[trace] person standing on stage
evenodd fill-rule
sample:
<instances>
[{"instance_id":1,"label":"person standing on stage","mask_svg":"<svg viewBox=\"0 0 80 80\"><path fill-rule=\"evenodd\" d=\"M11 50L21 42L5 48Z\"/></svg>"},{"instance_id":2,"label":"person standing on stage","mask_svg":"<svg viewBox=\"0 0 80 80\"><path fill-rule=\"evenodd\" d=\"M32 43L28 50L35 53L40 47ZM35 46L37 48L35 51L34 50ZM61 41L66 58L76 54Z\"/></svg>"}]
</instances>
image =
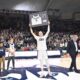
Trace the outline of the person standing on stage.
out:
<instances>
[{"instance_id":1,"label":"person standing on stage","mask_svg":"<svg viewBox=\"0 0 80 80\"><path fill-rule=\"evenodd\" d=\"M36 39L37 43L37 48L38 54L38 58L40 62L40 65L42 73L40 76L40 77L44 77L43 70L44 72L44 66L45 62L48 69L48 74L51 75L50 72L50 67L48 62L48 58L47 49L46 40L50 31L50 22L48 22L48 29L45 35L44 36L42 31L39 31L38 36L34 33L31 27L31 25L28 26L30 26L30 30L35 39Z\"/></svg>"},{"instance_id":2,"label":"person standing on stage","mask_svg":"<svg viewBox=\"0 0 80 80\"><path fill-rule=\"evenodd\" d=\"M71 39L72 40L68 42L67 49L67 54L68 52L70 56L72 61L70 66L69 71L73 71L73 67L74 67L74 71L78 73L80 72L77 70L76 63L76 57L78 53L78 47L77 42L78 36L76 34L72 34L71 36L70 34Z\"/></svg>"},{"instance_id":3,"label":"person standing on stage","mask_svg":"<svg viewBox=\"0 0 80 80\"><path fill-rule=\"evenodd\" d=\"M7 46L8 56L7 69L8 71L10 62L12 59L13 68L15 68L15 49L16 51L15 47L14 40L15 39L11 38L10 39Z\"/></svg>"}]
</instances>

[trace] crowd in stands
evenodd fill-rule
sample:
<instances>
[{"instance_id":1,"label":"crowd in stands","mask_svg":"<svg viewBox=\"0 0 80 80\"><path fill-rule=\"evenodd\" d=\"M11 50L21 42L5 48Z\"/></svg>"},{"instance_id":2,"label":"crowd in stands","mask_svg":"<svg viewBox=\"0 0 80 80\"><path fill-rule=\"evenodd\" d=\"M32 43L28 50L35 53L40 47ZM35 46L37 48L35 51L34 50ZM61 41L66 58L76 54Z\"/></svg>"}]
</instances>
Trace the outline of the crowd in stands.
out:
<instances>
[{"instance_id":1,"label":"crowd in stands","mask_svg":"<svg viewBox=\"0 0 80 80\"><path fill-rule=\"evenodd\" d=\"M0 31L0 42L4 42L5 46L8 42L8 40L11 36L12 37L14 38L14 42L16 45L16 50L21 51L29 51L36 50L36 41L32 35L31 35L30 31L19 31L15 29L14 30L10 28L11 29L4 29ZM57 32L59 33L51 32L50 31L48 38L47 37L47 42L48 50L53 50L62 49L60 48L65 49L66 49L67 45L67 43L70 39L70 37L69 33Z\"/></svg>"},{"instance_id":2,"label":"crowd in stands","mask_svg":"<svg viewBox=\"0 0 80 80\"><path fill-rule=\"evenodd\" d=\"M16 45L16 50L19 51L27 51L36 50L36 41L32 35L31 34L29 30L28 23L29 25L29 22L28 15L24 14L25 15L21 14L17 14L6 13L2 14L0 16L0 42L4 42L5 46L7 44L10 37L13 37L14 38L14 42ZM47 39L47 42L48 50L55 50L60 49L58 50L65 49L66 49L68 41L70 40L70 31L71 31L75 32L74 31L78 32L78 35L80 35L79 30L80 32L80 21L66 20L58 20L54 19L56 20L51 19L50 23L51 23L50 29L51 28L49 35ZM44 32L45 34L46 30L44 27L41 27ZM34 29L37 30L34 32L38 33L36 32L40 29ZM80 44L80 41L79 42Z\"/></svg>"}]
</instances>

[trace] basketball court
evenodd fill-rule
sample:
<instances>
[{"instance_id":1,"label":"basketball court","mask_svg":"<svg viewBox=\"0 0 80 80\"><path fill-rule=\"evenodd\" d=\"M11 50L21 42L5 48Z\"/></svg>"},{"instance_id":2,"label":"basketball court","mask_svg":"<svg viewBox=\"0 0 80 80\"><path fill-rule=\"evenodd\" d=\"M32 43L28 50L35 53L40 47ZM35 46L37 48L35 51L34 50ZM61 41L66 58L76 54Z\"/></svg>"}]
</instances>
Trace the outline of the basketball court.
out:
<instances>
[{"instance_id":1,"label":"basketball court","mask_svg":"<svg viewBox=\"0 0 80 80\"><path fill-rule=\"evenodd\" d=\"M45 76L46 77L42 78L39 77L41 73L39 63L40 62L36 59L38 58L26 59L16 59L15 62L15 67L17 68L13 69L12 68L12 63L10 63L10 67L9 70L2 71L0 74L1 75L0 80L8 80L6 79L11 80L79 80L80 78L80 73L76 73L73 71L74 72L69 72L68 69L70 65L71 60L69 56L70 55L64 55L63 57L59 58L49 58L49 63L51 67L51 72L52 76L50 77L51 76L46 76L48 75L48 71L46 69L46 65L45 67L45 71L44 72ZM77 58L77 68L80 69L80 55L78 55ZM7 59L6 61L6 66L7 64Z\"/></svg>"}]
</instances>

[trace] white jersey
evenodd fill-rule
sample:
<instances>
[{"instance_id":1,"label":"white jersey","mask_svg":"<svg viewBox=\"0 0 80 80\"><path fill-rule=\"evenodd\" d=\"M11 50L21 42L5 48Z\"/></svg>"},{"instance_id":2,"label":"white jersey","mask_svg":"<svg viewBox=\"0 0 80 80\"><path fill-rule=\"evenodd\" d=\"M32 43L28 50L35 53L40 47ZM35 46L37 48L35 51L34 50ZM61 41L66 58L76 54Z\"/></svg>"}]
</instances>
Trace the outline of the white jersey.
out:
<instances>
[{"instance_id":1,"label":"white jersey","mask_svg":"<svg viewBox=\"0 0 80 80\"><path fill-rule=\"evenodd\" d=\"M37 16L33 16L31 20L32 21L32 25L42 24L42 21L40 16L38 14Z\"/></svg>"},{"instance_id":2,"label":"white jersey","mask_svg":"<svg viewBox=\"0 0 80 80\"><path fill-rule=\"evenodd\" d=\"M13 44L9 44L9 50L12 52L16 51L15 50L15 45ZM8 55L9 56L13 56L10 52Z\"/></svg>"},{"instance_id":3,"label":"white jersey","mask_svg":"<svg viewBox=\"0 0 80 80\"><path fill-rule=\"evenodd\" d=\"M37 50L47 50L46 39L48 37L44 36L42 37L38 37L34 38L37 40Z\"/></svg>"},{"instance_id":4,"label":"white jersey","mask_svg":"<svg viewBox=\"0 0 80 80\"><path fill-rule=\"evenodd\" d=\"M10 50L13 51L15 51L15 45L13 44L8 45L10 46Z\"/></svg>"},{"instance_id":5,"label":"white jersey","mask_svg":"<svg viewBox=\"0 0 80 80\"><path fill-rule=\"evenodd\" d=\"M48 29L45 35L41 37L40 36L36 36L31 29L31 32L36 40L37 40L37 50L47 50L47 47L46 40L50 31L50 28L48 24Z\"/></svg>"}]
</instances>

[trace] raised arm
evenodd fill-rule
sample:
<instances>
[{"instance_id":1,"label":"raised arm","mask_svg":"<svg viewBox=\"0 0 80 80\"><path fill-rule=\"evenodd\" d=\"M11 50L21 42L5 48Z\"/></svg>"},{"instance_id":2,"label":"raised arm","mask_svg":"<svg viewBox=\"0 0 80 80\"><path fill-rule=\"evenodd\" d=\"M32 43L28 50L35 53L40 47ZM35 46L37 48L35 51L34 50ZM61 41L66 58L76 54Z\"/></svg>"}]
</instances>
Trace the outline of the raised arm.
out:
<instances>
[{"instance_id":1,"label":"raised arm","mask_svg":"<svg viewBox=\"0 0 80 80\"><path fill-rule=\"evenodd\" d=\"M35 37L33 38L37 38L37 37L34 33L31 26L30 25L29 23L30 29L31 34Z\"/></svg>"},{"instance_id":2,"label":"raised arm","mask_svg":"<svg viewBox=\"0 0 80 80\"><path fill-rule=\"evenodd\" d=\"M47 37L50 31L50 22L48 22L48 26L47 31L45 35Z\"/></svg>"}]
</instances>

